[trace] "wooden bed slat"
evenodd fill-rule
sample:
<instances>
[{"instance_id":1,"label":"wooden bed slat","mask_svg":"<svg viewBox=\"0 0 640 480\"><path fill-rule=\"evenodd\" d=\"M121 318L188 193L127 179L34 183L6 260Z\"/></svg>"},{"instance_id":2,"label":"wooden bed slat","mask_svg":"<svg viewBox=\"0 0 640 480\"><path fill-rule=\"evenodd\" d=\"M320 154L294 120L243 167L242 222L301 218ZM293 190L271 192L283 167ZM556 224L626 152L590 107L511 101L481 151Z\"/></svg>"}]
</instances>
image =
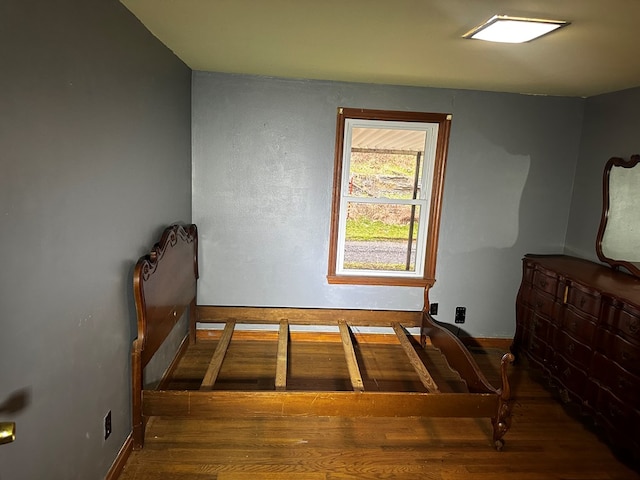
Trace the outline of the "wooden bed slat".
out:
<instances>
[{"instance_id":1,"label":"wooden bed slat","mask_svg":"<svg viewBox=\"0 0 640 480\"><path fill-rule=\"evenodd\" d=\"M279 329L276 372L275 387L277 391L282 391L286 390L287 370L288 367L287 362L288 353L289 333L289 328L287 320L281 320Z\"/></svg>"},{"instance_id":2,"label":"wooden bed slat","mask_svg":"<svg viewBox=\"0 0 640 480\"><path fill-rule=\"evenodd\" d=\"M226 324L221 338L217 346L201 385L200 390L211 390L217 378L229 345L235 326L235 321L231 321Z\"/></svg>"},{"instance_id":3,"label":"wooden bed slat","mask_svg":"<svg viewBox=\"0 0 640 480\"><path fill-rule=\"evenodd\" d=\"M364 392L364 386L351 338L351 333L347 324L343 321L338 322L339 327L346 360L352 386L354 391L360 392Z\"/></svg>"},{"instance_id":4,"label":"wooden bed slat","mask_svg":"<svg viewBox=\"0 0 640 480\"><path fill-rule=\"evenodd\" d=\"M416 372L425 388L431 393L440 393L439 389L436 383L433 379L428 370L412 346L403 327L399 323L395 323L392 325L397 337Z\"/></svg>"}]
</instances>

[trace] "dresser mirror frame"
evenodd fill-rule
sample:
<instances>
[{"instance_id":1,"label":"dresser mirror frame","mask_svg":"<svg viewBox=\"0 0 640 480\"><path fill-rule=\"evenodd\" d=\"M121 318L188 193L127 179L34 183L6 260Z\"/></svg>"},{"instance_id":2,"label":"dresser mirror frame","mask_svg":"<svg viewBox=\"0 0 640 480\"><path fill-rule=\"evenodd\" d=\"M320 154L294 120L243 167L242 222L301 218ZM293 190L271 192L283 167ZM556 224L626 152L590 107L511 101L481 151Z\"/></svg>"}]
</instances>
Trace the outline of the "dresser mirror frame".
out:
<instances>
[{"instance_id":1,"label":"dresser mirror frame","mask_svg":"<svg viewBox=\"0 0 640 480\"><path fill-rule=\"evenodd\" d=\"M640 162L640 155L636 154L631 156L629 160L617 157L613 157L606 163L603 176L603 207L601 220L596 241L596 250L599 260L616 269L622 267L635 276L640 277L640 167L635 168Z\"/></svg>"}]
</instances>

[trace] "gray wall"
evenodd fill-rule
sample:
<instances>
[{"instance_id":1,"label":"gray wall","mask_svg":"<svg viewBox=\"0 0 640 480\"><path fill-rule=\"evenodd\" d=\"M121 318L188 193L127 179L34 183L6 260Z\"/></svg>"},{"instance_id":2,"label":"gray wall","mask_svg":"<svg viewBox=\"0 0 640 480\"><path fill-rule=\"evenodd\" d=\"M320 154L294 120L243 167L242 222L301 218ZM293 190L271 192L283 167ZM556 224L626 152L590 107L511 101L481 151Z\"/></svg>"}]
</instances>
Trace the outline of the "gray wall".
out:
<instances>
[{"instance_id":1,"label":"gray wall","mask_svg":"<svg viewBox=\"0 0 640 480\"><path fill-rule=\"evenodd\" d=\"M162 227L173 221L191 221L190 70L154 38L120 3L114 0L88 0L46 1L6 0L0 3L0 186L2 268L0 272L0 421L17 421L17 441L0 447L0 480L73 479L103 479L130 430L130 344L135 334L130 275L135 261L157 239ZM103 439L103 416L111 409L114 429L108 441Z\"/></svg>"},{"instance_id":2,"label":"gray wall","mask_svg":"<svg viewBox=\"0 0 640 480\"><path fill-rule=\"evenodd\" d=\"M435 286L429 299L440 304L439 320L453 322L455 306L467 306L467 322L463 327L471 336L510 337L514 330L514 304L521 273L520 258L527 252L563 252L584 104L584 99L531 96L454 90L292 80L193 72L193 218L199 226L201 260L199 298L201 304L418 310L423 306L422 288L328 285L326 281L336 112L338 106L454 113L445 183L444 206Z\"/></svg>"},{"instance_id":3,"label":"gray wall","mask_svg":"<svg viewBox=\"0 0 640 480\"><path fill-rule=\"evenodd\" d=\"M640 153L640 117L637 112L640 105L640 88L622 91L593 97L586 100L585 118L576 176L567 236L566 249L567 253L597 261L595 245L602 209L602 177L605 164L612 156L628 158L633 154Z\"/></svg>"}]
</instances>

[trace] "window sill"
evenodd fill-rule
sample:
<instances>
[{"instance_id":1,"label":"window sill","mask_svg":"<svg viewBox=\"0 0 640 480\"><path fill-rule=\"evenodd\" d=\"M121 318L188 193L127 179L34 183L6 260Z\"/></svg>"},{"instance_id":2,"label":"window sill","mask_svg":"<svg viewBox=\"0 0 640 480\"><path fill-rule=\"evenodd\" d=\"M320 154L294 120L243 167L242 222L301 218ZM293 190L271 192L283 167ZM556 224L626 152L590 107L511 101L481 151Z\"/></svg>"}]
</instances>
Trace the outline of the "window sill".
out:
<instances>
[{"instance_id":1,"label":"window sill","mask_svg":"<svg viewBox=\"0 0 640 480\"><path fill-rule=\"evenodd\" d=\"M370 276L342 275L333 275L329 274L327 278L329 284L341 284L364 285L398 286L421 287L433 286L435 279L417 278L388 277Z\"/></svg>"}]
</instances>

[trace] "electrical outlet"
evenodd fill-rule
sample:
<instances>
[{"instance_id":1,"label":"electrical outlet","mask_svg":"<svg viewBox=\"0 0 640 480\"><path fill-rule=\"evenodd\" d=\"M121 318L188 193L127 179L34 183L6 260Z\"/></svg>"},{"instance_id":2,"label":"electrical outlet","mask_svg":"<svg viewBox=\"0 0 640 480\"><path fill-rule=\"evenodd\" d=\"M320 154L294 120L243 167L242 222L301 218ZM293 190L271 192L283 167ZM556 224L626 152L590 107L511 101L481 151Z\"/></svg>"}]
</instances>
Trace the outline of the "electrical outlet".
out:
<instances>
[{"instance_id":1,"label":"electrical outlet","mask_svg":"<svg viewBox=\"0 0 640 480\"><path fill-rule=\"evenodd\" d=\"M112 424L111 411L108 411L108 412L104 418L104 438L106 441L110 435L112 431Z\"/></svg>"},{"instance_id":2,"label":"electrical outlet","mask_svg":"<svg viewBox=\"0 0 640 480\"><path fill-rule=\"evenodd\" d=\"M455 323L458 324L465 323L466 315L466 307L456 307L455 314Z\"/></svg>"},{"instance_id":3,"label":"electrical outlet","mask_svg":"<svg viewBox=\"0 0 640 480\"><path fill-rule=\"evenodd\" d=\"M430 304L429 313L431 315L437 315L438 313L438 303L432 303Z\"/></svg>"}]
</instances>

